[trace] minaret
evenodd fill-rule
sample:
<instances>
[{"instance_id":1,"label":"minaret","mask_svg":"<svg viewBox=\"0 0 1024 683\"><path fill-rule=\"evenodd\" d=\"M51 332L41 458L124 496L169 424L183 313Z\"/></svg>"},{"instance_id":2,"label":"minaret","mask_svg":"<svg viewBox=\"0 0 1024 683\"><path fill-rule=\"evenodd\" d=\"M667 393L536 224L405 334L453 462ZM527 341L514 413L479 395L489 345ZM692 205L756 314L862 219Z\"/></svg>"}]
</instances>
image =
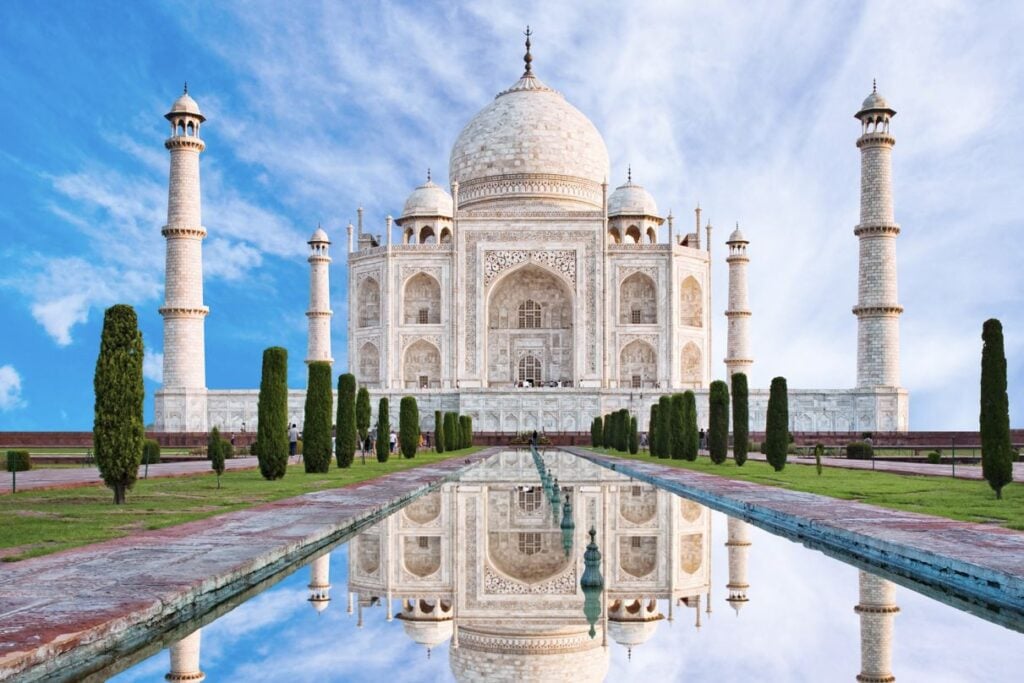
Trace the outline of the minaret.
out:
<instances>
[{"instance_id":1,"label":"minaret","mask_svg":"<svg viewBox=\"0 0 1024 683\"><path fill-rule=\"evenodd\" d=\"M739 372L747 374L749 381L749 369L753 364L749 330L749 323L751 315L748 298L747 269L749 258L747 253L748 243L737 224L736 228L730 236L727 242L729 253L727 260L729 271L728 308L725 313L728 323L727 355L724 361L727 368L727 377L731 387L732 374Z\"/></svg>"},{"instance_id":2,"label":"minaret","mask_svg":"<svg viewBox=\"0 0 1024 683\"><path fill-rule=\"evenodd\" d=\"M310 249L308 260L310 264L310 305L306 314L308 318L308 350L306 362L321 361L333 363L331 355L331 320L333 313L330 307L329 276L329 266L332 260L329 255L329 239L325 231L319 225L308 242Z\"/></svg>"},{"instance_id":3,"label":"minaret","mask_svg":"<svg viewBox=\"0 0 1024 683\"><path fill-rule=\"evenodd\" d=\"M747 573L748 554L751 543L749 539L749 525L739 518L728 517L728 538L726 544L728 555L729 582L726 587L729 595L727 601L738 614L743 605L748 602L747 591L749 587Z\"/></svg>"},{"instance_id":4,"label":"minaret","mask_svg":"<svg viewBox=\"0 0 1024 683\"><path fill-rule=\"evenodd\" d=\"M309 601L318 613L323 612L328 606L330 600L329 591L331 587L329 580L330 558L330 553L325 553L313 561L310 565ZM351 613L351 605L349 605L349 613Z\"/></svg>"},{"instance_id":5,"label":"minaret","mask_svg":"<svg viewBox=\"0 0 1024 683\"><path fill-rule=\"evenodd\" d=\"M896 680L891 671L893 620L899 609L895 602L895 585L891 582L860 570L859 575L859 603L854 609L860 618L861 662L861 671L855 679L862 683L891 683Z\"/></svg>"},{"instance_id":6,"label":"minaret","mask_svg":"<svg viewBox=\"0 0 1024 683\"><path fill-rule=\"evenodd\" d=\"M896 237L901 230L894 219L891 180L891 153L896 141L889 131L890 120L896 113L873 86L873 91L864 101L861 109L855 116L862 123L862 133L856 143L861 152L861 198L860 221L854 232L860 241L858 302L852 311L858 318L857 387L886 386L899 387L899 316L903 310L897 301Z\"/></svg>"},{"instance_id":7,"label":"minaret","mask_svg":"<svg viewBox=\"0 0 1024 683\"><path fill-rule=\"evenodd\" d=\"M198 683L205 680L205 675L200 668L200 652L201 628L169 647L170 661L170 670L165 676L165 680L175 682L181 682Z\"/></svg>"},{"instance_id":8,"label":"minaret","mask_svg":"<svg viewBox=\"0 0 1024 683\"><path fill-rule=\"evenodd\" d=\"M205 119L196 103L188 94L186 83L184 94L176 100L165 117L171 124L171 134L164 144L170 155L168 217L162 233L166 240L165 301L159 312L164 317L163 362L163 385L157 394L156 417L158 431L207 431L204 320L209 310L203 303L202 241L207 234L201 219L199 154L206 148L199 131ZM169 415L180 416L170 420Z\"/></svg>"}]
</instances>

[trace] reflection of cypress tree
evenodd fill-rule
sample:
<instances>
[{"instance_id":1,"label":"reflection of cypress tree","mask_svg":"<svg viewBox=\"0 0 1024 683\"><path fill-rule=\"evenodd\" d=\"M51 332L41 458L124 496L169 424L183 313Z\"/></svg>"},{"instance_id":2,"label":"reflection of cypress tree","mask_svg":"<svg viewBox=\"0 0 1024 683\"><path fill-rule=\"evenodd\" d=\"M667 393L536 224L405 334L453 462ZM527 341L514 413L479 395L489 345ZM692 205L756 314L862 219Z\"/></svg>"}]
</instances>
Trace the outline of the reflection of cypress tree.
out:
<instances>
[{"instance_id":1,"label":"reflection of cypress tree","mask_svg":"<svg viewBox=\"0 0 1024 683\"><path fill-rule=\"evenodd\" d=\"M732 377L733 431L733 451L736 464L741 467L746 461L749 443L749 397L747 376L743 373L734 373Z\"/></svg>"},{"instance_id":2,"label":"reflection of cypress tree","mask_svg":"<svg viewBox=\"0 0 1024 683\"><path fill-rule=\"evenodd\" d=\"M711 383L709 393L709 414L708 447L710 458L716 464L721 464L725 462L727 456L728 444L729 397L728 386L725 382L719 380Z\"/></svg>"},{"instance_id":3,"label":"reflection of cypress tree","mask_svg":"<svg viewBox=\"0 0 1024 683\"><path fill-rule=\"evenodd\" d=\"M648 435L648 445L651 457L660 457L660 453L658 449L660 444L658 435L659 413L659 404L653 403L650 409L650 413Z\"/></svg>"},{"instance_id":4,"label":"reflection of cypress tree","mask_svg":"<svg viewBox=\"0 0 1024 683\"><path fill-rule=\"evenodd\" d=\"M100 347L94 378L95 403L94 412L93 443L96 462L105 485L113 490L115 504L123 504L126 499L126 492L134 486L142 454L144 436L143 413L144 388L142 374L143 342L135 311L130 305L118 304L107 309L104 316Z\"/></svg>"},{"instance_id":5,"label":"reflection of cypress tree","mask_svg":"<svg viewBox=\"0 0 1024 683\"><path fill-rule=\"evenodd\" d=\"M776 471L781 471L785 466L787 458L788 442L788 396L786 379L782 377L775 377L771 383L766 419L766 429L764 451L768 461Z\"/></svg>"},{"instance_id":6,"label":"reflection of cypress tree","mask_svg":"<svg viewBox=\"0 0 1024 683\"><path fill-rule=\"evenodd\" d=\"M329 471L331 462L331 433L333 398L331 387L331 365L323 360L309 363L303 427L303 462L306 473L325 473ZM338 435L340 445L340 429Z\"/></svg>"},{"instance_id":7,"label":"reflection of cypress tree","mask_svg":"<svg viewBox=\"0 0 1024 683\"><path fill-rule=\"evenodd\" d=\"M593 419L591 429L591 438L592 446L597 447L603 447L603 422L601 417L598 416Z\"/></svg>"},{"instance_id":8,"label":"reflection of cypress tree","mask_svg":"<svg viewBox=\"0 0 1024 683\"><path fill-rule=\"evenodd\" d=\"M286 474L289 443L288 435L287 390L287 351L281 347L271 347L264 350L261 381L258 402L257 452L261 474L265 479L272 480L281 478Z\"/></svg>"},{"instance_id":9,"label":"reflection of cypress tree","mask_svg":"<svg viewBox=\"0 0 1024 683\"><path fill-rule=\"evenodd\" d=\"M693 391L687 390L683 395L683 403L684 407L683 414L683 458L689 461L695 461L698 456L700 442L697 421L697 413L695 395Z\"/></svg>"},{"instance_id":10,"label":"reflection of cypress tree","mask_svg":"<svg viewBox=\"0 0 1024 683\"><path fill-rule=\"evenodd\" d=\"M378 462L383 463L387 462L390 454L390 424L389 403L387 397L382 397L379 402L377 426L376 455Z\"/></svg>"},{"instance_id":11,"label":"reflection of cypress tree","mask_svg":"<svg viewBox=\"0 0 1024 683\"><path fill-rule=\"evenodd\" d=\"M336 444L335 448L338 467L347 468L351 466L354 459L357 444L356 413L356 380L354 374L346 373L339 376L338 383L338 401L336 421Z\"/></svg>"},{"instance_id":12,"label":"reflection of cypress tree","mask_svg":"<svg viewBox=\"0 0 1024 683\"><path fill-rule=\"evenodd\" d=\"M686 437L686 411L683 394L676 393L671 396L670 416L671 456L674 459L685 459Z\"/></svg>"},{"instance_id":13,"label":"reflection of cypress tree","mask_svg":"<svg viewBox=\"0 0 1024 683\"><path fill-rule=\"evenodd\" d=\"M1012 481L1012 446L1010 437L1007 386L1007 371L1001 322L996 319L988 319L983 326L983 344L981 370L980 413L980 426L982 449L982 474L996 494L997 499L1001 499L1002 488Z\"/></svg>"}]
</instances>

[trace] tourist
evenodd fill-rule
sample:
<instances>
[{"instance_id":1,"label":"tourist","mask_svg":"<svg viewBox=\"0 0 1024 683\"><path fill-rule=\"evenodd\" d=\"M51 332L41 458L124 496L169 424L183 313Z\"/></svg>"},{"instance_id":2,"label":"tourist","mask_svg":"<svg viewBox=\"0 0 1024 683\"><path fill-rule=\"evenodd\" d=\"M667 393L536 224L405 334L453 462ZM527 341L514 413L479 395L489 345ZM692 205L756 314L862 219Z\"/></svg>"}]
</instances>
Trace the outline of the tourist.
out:
<instances>
[{"instance_id":1,"label":"tourist","mask_svg":"<svg viewBox=\"0 0 1024 683\"><path fill-rule=\"evenodd\" d=\"M293 423L288 431L289 445L289 455L293 457L297 455L297 445L299 434L296 424Z\"/></svg>"},{"instance_id":2,"label":"tourist","mask_svg":"<svg viewBox=\"0 0 1024 683\"><path fill-rule=\"evenodd\" d=\"M397 440L397 436L396 432L392 430L389 437L390 451L393 455L396 450Z\"/></svg>"},{"instance_id":3,"label":"tourist","mask_svg":"<svg viewBox=\"0 0 1024 683\"><path fill-rule=\"evenodd\" d=\"M699 447L702 451L706 449L706 435L705 431L702 427L699 431Z\"/></svg>"},{"instance_id":4,"label":"tourist","mask_svg":"<svg viewBox=\"0 0 1024 683\"><path fill-rule=\"evenodd\" d=\"M424 442L424 446L427 450L431 448L431 441L430 432L425 432L423 435Z\"/></svg>"}]
</instances>

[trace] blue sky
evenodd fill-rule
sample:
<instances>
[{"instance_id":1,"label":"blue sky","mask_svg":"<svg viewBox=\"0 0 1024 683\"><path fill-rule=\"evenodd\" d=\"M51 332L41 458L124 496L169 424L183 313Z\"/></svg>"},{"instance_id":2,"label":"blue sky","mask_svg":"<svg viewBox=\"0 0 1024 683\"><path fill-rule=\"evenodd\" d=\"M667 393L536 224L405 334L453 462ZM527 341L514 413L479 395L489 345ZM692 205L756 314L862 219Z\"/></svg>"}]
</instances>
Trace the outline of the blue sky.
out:
<instances>
[{"instance_id":1,"label":"blue sky","mask_svg":"<svg viewBox=\"0 0 1024 683\"><path fill-rule=\"evenodd\" d=\"M855 376L856 237L859 179L855 113L873 78L899 114L893 121L896 218L904 228L898 242L904 385L911 390L911 425L915 429L976 428L981 323L998 316L1006 329L1012 423L1024 424L1024 314L1021 235L1024 84L1024 8L1003 2L853 3L493 3L49 2L0 2L0 91L6 116L0 152L0 429L89 429L92 416L92 376L104 307L120 301L137 306L148 352L146 420L160 371L163 241L159 232L166 219L165 113L186 80L208 119L202 165L207 321L207 382L211 388L256 387L262 349L275 343L290 349L290 385L302 388L308 290L305 240L320 220L341 252L345 226L360 205L377 233L431 166L443 180L451 145L464 123L521 73L522 26L534 26L534 70L593 120L608 142L614 185L624 181L627 163L665 211L670 208L685 226L698 200L716 228L714 369L724 375L725 235L737 220L752 243L750 272L755 386L784 374L794 388L850 387ZM345 369L345 264L337 257L332 272L336 370Z\"/></svg>"}]
</instances>

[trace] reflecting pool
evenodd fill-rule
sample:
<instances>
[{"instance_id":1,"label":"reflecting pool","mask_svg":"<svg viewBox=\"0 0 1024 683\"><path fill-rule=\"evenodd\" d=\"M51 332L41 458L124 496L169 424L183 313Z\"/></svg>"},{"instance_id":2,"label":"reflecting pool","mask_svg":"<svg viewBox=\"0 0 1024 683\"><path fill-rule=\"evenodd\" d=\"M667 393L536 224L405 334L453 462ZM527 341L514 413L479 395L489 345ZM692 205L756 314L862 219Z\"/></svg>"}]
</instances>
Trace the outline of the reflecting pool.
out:
<instances>
[{"instance_id":1,"label":"reflecting pool","mask_svg":"<svg viewBox=\"0 0 1024 683\"><path fill-rule=\"evenodd\" d=\"M1017 681L1024 666L1024 636L1010 629L988 622L688 500L555 450L538 460L526 451L501 453L304 565L213 621L200 620L172 646L114 675L114 681L377 681L493 680L498 681L855 681Z\"/></svg>"}]
</instances>

